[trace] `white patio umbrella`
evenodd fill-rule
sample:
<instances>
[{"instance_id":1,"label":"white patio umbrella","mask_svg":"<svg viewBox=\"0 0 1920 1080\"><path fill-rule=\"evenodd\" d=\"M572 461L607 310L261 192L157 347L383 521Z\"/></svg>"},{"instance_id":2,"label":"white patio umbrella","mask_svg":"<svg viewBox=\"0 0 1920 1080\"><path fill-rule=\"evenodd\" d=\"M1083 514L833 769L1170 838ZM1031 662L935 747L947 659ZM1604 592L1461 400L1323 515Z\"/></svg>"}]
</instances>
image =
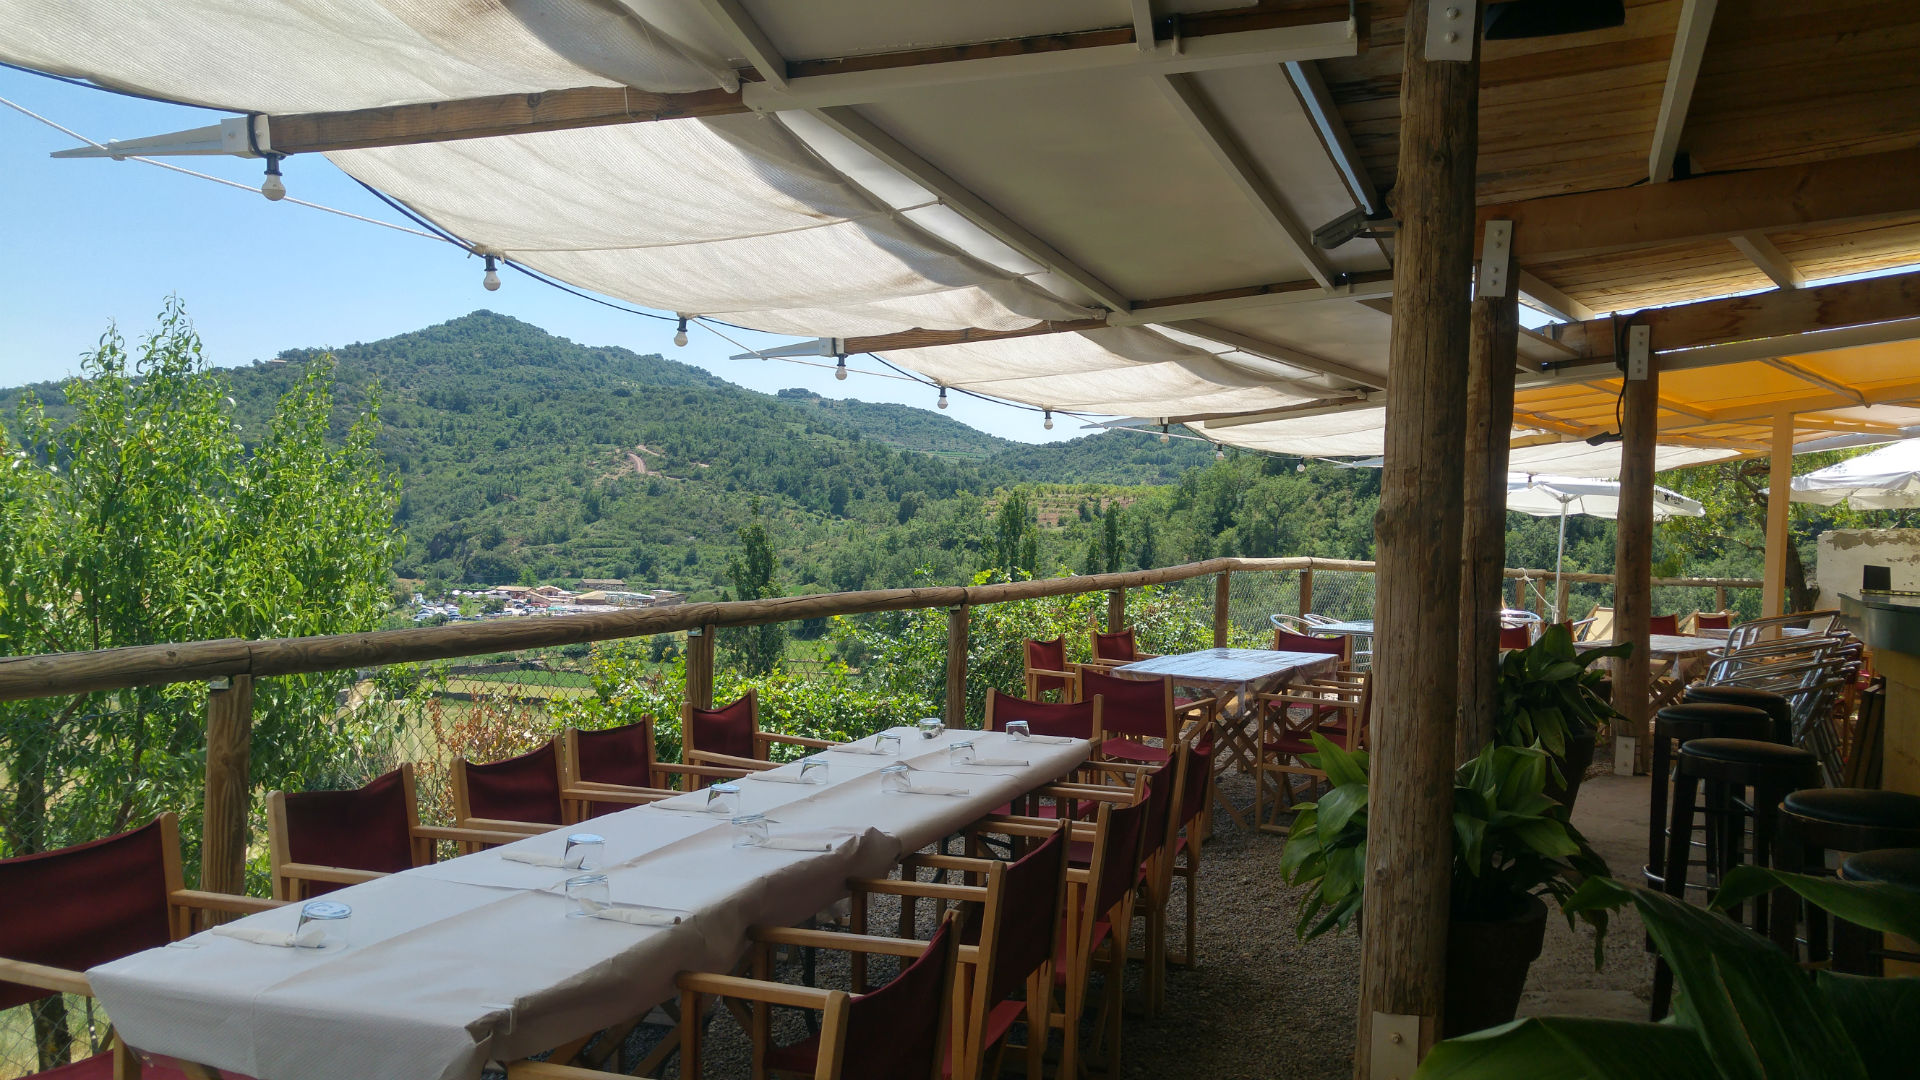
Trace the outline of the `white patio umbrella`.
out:
<instances>
[{"instance_id":1,"label":"white patio umbrella","mask_svg":"<svg viewBox=\"0 0 1920 1080\"><path fill-rule=\"evenodd\" d=\"M1856 509L1896 509L1920 507L1920 439L1895 443L1792 480L1791 501L1835 506L1844 501Z\"/></svg>"},{"instance_id":2,"label":"white patio umbrella","mask_svg":"<svg viewBox=\"0 0 1920 1080\"><path fill-rule=\"evenodd\" d=\"M1566 519L1571 513L1610 519L1617 519L1620 500L1620 483L1612 480L1513 473L1508 474L1506 509L1540 517L1558 516L1560 520L1556 565L1555 594L1557 599L1563 566ZM1653 508L1655 522L1678 516L1700 517L1705 515L1702 504L1657 485L1654 489ZM1555 601L1555 621L1561 614Z\"/></svg>"}]
</instances>

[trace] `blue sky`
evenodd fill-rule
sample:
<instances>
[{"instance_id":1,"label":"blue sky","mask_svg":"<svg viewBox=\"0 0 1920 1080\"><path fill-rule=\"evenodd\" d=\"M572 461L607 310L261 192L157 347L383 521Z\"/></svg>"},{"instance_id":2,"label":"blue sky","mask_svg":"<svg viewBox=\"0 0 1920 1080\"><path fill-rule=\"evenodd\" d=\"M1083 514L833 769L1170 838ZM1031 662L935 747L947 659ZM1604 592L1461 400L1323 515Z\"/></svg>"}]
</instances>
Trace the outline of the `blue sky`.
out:
<instances>
[{"instance_id":1,"label":"blue sky","mask_svg":"<svg viewBox=\"0 0 1920 1080\"><path fill-rule=\"evenodd\" d=\"M921 386L860 374L838 383L827 370L763 360L730 361L735 348L696 327L686 348L672 346L674 325L609 309L506 271L499 292L481 289L482 265L450 245L370 225L131 161L50 159L47 154L76 145L69 137L0 105L0 387L76 374L80 358L111 324L133 339L146 332L167 295L182 296L213 364L240 365L292 347L340 346L406 332L485 308L517 317L578 342L663 354L762 392L801 386L823 394L932 407L935 392ZM133 99L0 68L0 96L92 139L131 138L215 123L219 113ZM283 163L289 196L383 220L405 223L399 216L322 158L301 156ZM1081 423L1063 418L1047 433L1038 414L954 395L948 415L996 435L1033 442L1082 436ZM171 161L257 188L264 167L258 160L192 156ZM790 339L729 332L750 346L764 348ZM869 358L854 358L849 365L877 367Z\"/></svg>"}]
</instances>

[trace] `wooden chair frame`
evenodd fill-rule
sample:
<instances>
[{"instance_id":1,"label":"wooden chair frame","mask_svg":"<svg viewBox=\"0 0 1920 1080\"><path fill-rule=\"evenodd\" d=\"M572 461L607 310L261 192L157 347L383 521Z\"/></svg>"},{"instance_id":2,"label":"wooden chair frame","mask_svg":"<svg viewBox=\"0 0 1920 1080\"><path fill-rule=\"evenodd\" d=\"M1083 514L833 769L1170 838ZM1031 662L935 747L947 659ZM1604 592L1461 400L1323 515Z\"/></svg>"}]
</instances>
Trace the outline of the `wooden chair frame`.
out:
<instances>
[{"instance_id":1,"label":"wooden chair frame","mask_svg":"<svg viewBox=\"0 0 1920 1080\"><path fill-rule=\"evenodd\" d=\"M458 755L452 760L449 776L455 828L508 833L519 833L522 837L544 833L568 824L565 820L557 823L537 823L475 817L471 815L470 797L466 772L468 762L464 755ZM563 792L568 785L563 760L556 747L555 763L557 788ZM563 798L561 817L565 817L565 802Z\"/></svg>"},{"instance_id":2,"label":"wooden chair frame","mask_svg":"<svg viewBox=\"0 0 1920 1080\"><path fill-rule=\"evenodd\" d=\"M1116 667L1141 660L1157 658L1160 654L1151 654L1138 650L1138 630L1130 625L1115 633L1131 630L1135 631L1136 652L1134 658L1125 660L1099 658L1097 636L1107 633L1095 626L1089 628L1089 660L1071 665L1079 669L1089 668L1106 673ZM1075 684L1079 681L1076 673Z\"/></svg>"},{"instance_id":3,"label":"wooden chair frame","mask_svg":"<svg viewBox=\"0 0 1920 1080\"><path fill-rule=\"evenodd\" d=\"M267 796L267 808L271 882L274 899L289 901L307 899L306 882L318 882L351 885L385 876L382 872L295 862L290 857L291 837L286 811L286 793L276 790ZM493 830L422 825L419 814L414 764L405 762L400 766L413 866L423 866L435 861L435 847L440 840L458 843L463 853L526 839L526 833L516 830Z\"/></svg>"},{"instance_id":4,"label":"wooden chair frame","mask_svg":"<svg viewBox=\"0 0 1920 1080\"><path fill-rule=\"evenodd\" d=\"M773 744L793 745L811 749L829 749L839 744L828 740L763 731L759 725L757 691L749 688L743 696L749 702L749 713L753 721L754 758L747 758L694 749L690 738L692 705L688 703L682 706L683 759L690 765L709 766L743 771L764 771L776 768L780 764L767 758Z\"/></svg>"},{"instance_id":5,"label":"wooden chair frame","mask_svg":"<svg viewBox=\"0 0 1920 1080\"><path fill-rule=\"evenodd\" d=\"M1069 670L1054 670L1026 666L1024 688L1026 701L1041 702L1041 692L1037 686L1038 679L1045 677L1056 677L1065 681L1066 686L1060 690L1062 703L1068 703L1080 700L1078 666L1070 661L1064 661L1064 666ZM1063 658L1065 653L1065 634L1055 639L1061 642Z\"/></svg>"},{"instance_id":6,"label":"wooden chair frame","mask_svg":"<svg viewBox=\"0 0 1920 1080\"><path fill-rule=\"evenodd\" d=\"M1210 834L1210 816L1214 798L1214 772L1211 755L1199 760L1203 765L1197 777L1190 770L1183 773L1176 791L1172 817L1173 831L1168 850L1167 885L1170 899L1171 878L1178 877L1184 881L1184 951L1166 953L1167 962L1177 966L1191 966L1197 962L1197 892L1203 840ZM1206 788L1196 813L1190 818L1180 819L1188 786L1197 782ZM1197 743L1203 734L1197 732L1188 742L1188 748Z\"/></svg>"},{"instance_id":7,"label":"wooden chair frame","mask_svg":"<svg viewBox=\"0 0 1920 1080\"><path fill-rule=\"evenodd\" d=\"M848 884L852 900L850 927L855 935L866 934L867 897L878 894L900 897L901 940L909 940L915 917L915 899L924 898L953 903L981 904L981 938L976 945L959 945L952 998L952 1080L976 1080L999 1075L1004 1045L985 1046L985 1027L996 1001L987 1000L994 975L994 949L1003 914L1004 876L1010 864L1002 861L940 854L916 854L902 861L901 878L851 879ZM1055 958L1060 946L1061 919L1054 918L1047 958L1026 977L1024 1016L1029 1031L1047 1031ZM1026 1076L1041 1077L1046 1040L1029 1038L1026 1050ZM919 869L959 873L981 883L972 886L918 880ZM1063 872L1054 889L1056 912L1063 909L1070 872L1062 859ZM855 990L866 990L864 956L856 955L852 978ZM1047 835L1070 828L1066 822L1040 822ZM1074 789L1074 797L1091 797L1094 788ZM983 1072L989 1050L995 1052L992 1070ZM1022 912L1011 917L1031 917Z\"/></svg>"},{"instance_id":8,"label":"wooden chair frame","mask_svg":"<svg viewBox=\"0 0 1920 1080\"><path fill-rule=\"evenodd\" d=\"M1163 711L1165 719L1165 734L1161 737L1170 754L1180 738L1183 731L1195 727L1204 730L1212 727L1221 707L1220 697L1213 695L1176 702L1172 677L1162 676L1158 678L1163 692ZM1105 742L1117 737L1142 742L1154 736L1140 736L1107 731L1103 717L1101 739L1094 743L1095 759L1105 760L1102 748Z\"/></svg>"},{"instance_id":9,"label":"wooden chair frame","mask_svg":"<svg viewBox=\"0 0 1920 1080\"><path fill-rule=\"evenodd\" d=\"M178 941L206 927L196 925L196 913L219 912L238 915L254 914L283 906L286 902L185 888L177 815L169 811L160 815L163 866L168 908L167 920L170 940ZM0 957L0 980L54 992L94 998L95 994L85 972ZM135 1080L143 1074L139 1056L110 1026L105 1042L111 1047L114 1080ZM192 1062L180 1062L181 1070L190 1076L203 1077L212 1075Z\"/></svg>"},{"instance_id":10,"label":"wooden chair frame","mask_svg":"<svg viewBox=\"0 0 1920 1080\"><path fill-rule=\"evenodd\" d=\"M586 802L627 802L638 805L693 790L696 778L709 781L741 778L750 770L665 762L652 759L649 769L649 787L639 787L581 780L579 739L580 729L570 726L561 735L562 810L571 815L570 823L586 820ZM680 791L670 789L670 781L677 777L681 785ZM635 798L609 797L631 792ZM654 720L649 716L645 721L652 728Z\"/></svg>"},{"instance_id":11,"label":"wooden chair frame","mask_svg":"<svg viewBox=\"0 0 1920 1080\"><path fill-rule=\"evenodd\" d=\"M1278 810L1293 806L1294 799L1290 777L1298 775L1325 780L1324 771L1286 761L1290 754L1271 759L1266 748L1269 740L1290 734L1305 742L1310 734L1324 729L1336 716L1346 724L1345 739L1329 734L1330 741L1350 751L1366 747L1371 707L1371 676L1367 672L1339 671L1331 677L1285 687L1278 693L1258 695L1258 733L1256 741L1255 784L1255 822L1261 830L1285 834L1287 827L1267 822L1266 803L1270 774L1278 774ZM1310 710L1307 717L1297 725L1288 718L1288 709L1299 705Z\"/></svg>"}]
</instances>

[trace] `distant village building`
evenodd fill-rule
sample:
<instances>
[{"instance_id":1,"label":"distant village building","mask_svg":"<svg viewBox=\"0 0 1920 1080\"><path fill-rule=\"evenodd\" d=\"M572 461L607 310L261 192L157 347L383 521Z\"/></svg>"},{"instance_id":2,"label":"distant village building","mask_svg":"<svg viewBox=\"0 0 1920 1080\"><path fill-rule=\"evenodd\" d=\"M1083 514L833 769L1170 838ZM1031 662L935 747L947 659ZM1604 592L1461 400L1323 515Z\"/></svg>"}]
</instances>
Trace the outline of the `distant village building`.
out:
<instances>
[{"instance_id":1,"label":"distant village building","mask_svg":"<svg viewBox=\"0 0 1920 1080\"><path fill-rule=\"evenodd\" d=\"M500 585L488 590L487 595L510 600L524 599L532 591L530 587L519 585Z\"/></svg>"},{"instance_id":2,"label":"distant village building","mask_svg":"<svg viewBox=\"0 0 1920 1080\"><path fill-rule=\"evenodd\" d=\"M579 584L583 590L602 591L624 590L626 586L625 579L580 579Z\"/></svg>"},{"instance_id":3,"label":"distant village building","mask_svg":"<svg viewBox=\"0 0 1920 1080\"><path fill-rule=\"evenodd\" d=\"M545 597L551 600L571 598L574 594L567 590L557 586L549 585L542 585L531 590L533 594Z\"/></svg>"},{"instance_id":4,"label":"distant village building","mask_svg":"<svg viewBox=\"0 0 1920 1080\"><path fill-rule=\"evenodd\" d=\"M644 607L652 605L654 601L654 595L642 592L609 590L605 593L608 601L615 606L626 607Z\"/></svg>"},{"instance_id":5,"label":"distant village building","mask_svg":"<svg viewBox=\"0 0 1920 1080\"><path fill-rule=\"evenodd\" d=\"M653 601L651 606L660 607L675 606L685 602L685 594L669 590L654 590L653 595Z\"/></svg>"},{"instance_id":6,"label":"distant village building","mask_svg":"<svg viewBox=\"0 0 1920 1080\"><path fill-rule=\"evenodd\" d=\"M573 604L581 606L609 606L612 602L607 592L600 590L593 590L578 594L572 598Z\"/></svg>"}]
</instances>

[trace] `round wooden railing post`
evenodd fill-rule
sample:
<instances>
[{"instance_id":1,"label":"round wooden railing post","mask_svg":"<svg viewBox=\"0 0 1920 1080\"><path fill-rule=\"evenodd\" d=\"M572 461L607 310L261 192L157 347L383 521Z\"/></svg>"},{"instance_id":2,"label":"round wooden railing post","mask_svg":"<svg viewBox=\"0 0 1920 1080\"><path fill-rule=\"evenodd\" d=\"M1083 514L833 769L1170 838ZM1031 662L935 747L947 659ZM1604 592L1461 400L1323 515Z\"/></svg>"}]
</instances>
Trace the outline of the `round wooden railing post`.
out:
<instances>
[{"instance_id":1,"label":"round wooden railing post","mask_svg":"<svg viewBox=\"0 0 1920 1080\"><path fill-rule=\"evenodd\" d=\"M1714 587L1716 611L1728 611L1728 595L1726 587L1723 585Z\"/></svg>"},{"instance_id":2,"label":"round wooden railing post","mask_svg":"<svg viewBox=\"0 0 1920 1080\"><path fill-rule=\"evenodd\" d=\"M1369 817L1354 1076L1361 1080L1407 1075L1440 1035L1443 1012L1453 843L1452 800L1458 681L1465 427L1474 231L1479 74L1479 4L1452 5L1459 29L1446 31L1470 45L1466 59L1428 59L1428 8L1441 0L1411 0L1405 7L1396 206L1398 214L1383 463L1375 534L1378 559Z\"/></svg>"},{"instance_id":3,"label":"round wooden railing post","mask_svg":"<svg viewBox=\"0 0 1920 1080\"><path fill-rule=\"evenodd\" d=\"M705 710L713 708L714 641L716 628L712 624L689 628L686 655L686 701L695 708Z\"/></svg>"},{"instance_id":4,"label":"round wooden railing post","mask_svg":"<svg viewBox=\"0 0 1920 1080\"><path fill-rule=\"evenodd\" d=\"M250 795L250 744L254 693L251 675L233 675L209 683L200 887L210 892L244 893Z\"/></svg>"},{"instance_id":5,"label":"round wooden railing post","mask_svg":"<svg viewBox=\"0 0 1920 1080\"><path fill-rule=\"evenodd\" d=\"M968 671L969 625L969 607L962 605L948 609L948 619L945 723L948 728L962 728L967 726L966 705L966 686Z\"/></svg>"},{"instance_id":6,"label":"round wooden railing post","mask_svg":"<svg viewBox=\"0 0 1920 1080\"><path fill-rule=\"evenodd\" d=\"M1229 639L1230 615L1230 571L1222 571L1216 576L1215 585L1213 624L1213 643L1216 648L1226 647Z\"/></svg>"},{"instance_id":7,"label":"round wooden railing post","mask_svg":"<svg viewBox=\"0 0 1920 1080\"><path fill-rule=\"evenodd\" d=\"M1124 629L1126 622L1126 592L1124 588L1116 588L1108 591L1107 633L1117 633Z\"/></svg>"},{"instance_id":8,"label":"round wooden railing post","mask_svg":"<svg viewBox=\"0 0 1920 1080\"><path fill-rule=\"evenodd\" d=\"M1557 621L1566 621L1572 618L1570 611L1570 596L1571 582L1563 577L1557 585L1556 594L1555 612Z\"/></svg>"},{"instance_id":9,"label":"round wooden railing post","mask_svg":"<svg viewBox=\"0 0 1920 1080\"><path fill-rule=\"evenodd\" d=\"M1297 614L1303 617L1313 610L1314 588L1314 570L1309 567L1300 571L1299 580Z\"/></svg>"}]
</instances>

